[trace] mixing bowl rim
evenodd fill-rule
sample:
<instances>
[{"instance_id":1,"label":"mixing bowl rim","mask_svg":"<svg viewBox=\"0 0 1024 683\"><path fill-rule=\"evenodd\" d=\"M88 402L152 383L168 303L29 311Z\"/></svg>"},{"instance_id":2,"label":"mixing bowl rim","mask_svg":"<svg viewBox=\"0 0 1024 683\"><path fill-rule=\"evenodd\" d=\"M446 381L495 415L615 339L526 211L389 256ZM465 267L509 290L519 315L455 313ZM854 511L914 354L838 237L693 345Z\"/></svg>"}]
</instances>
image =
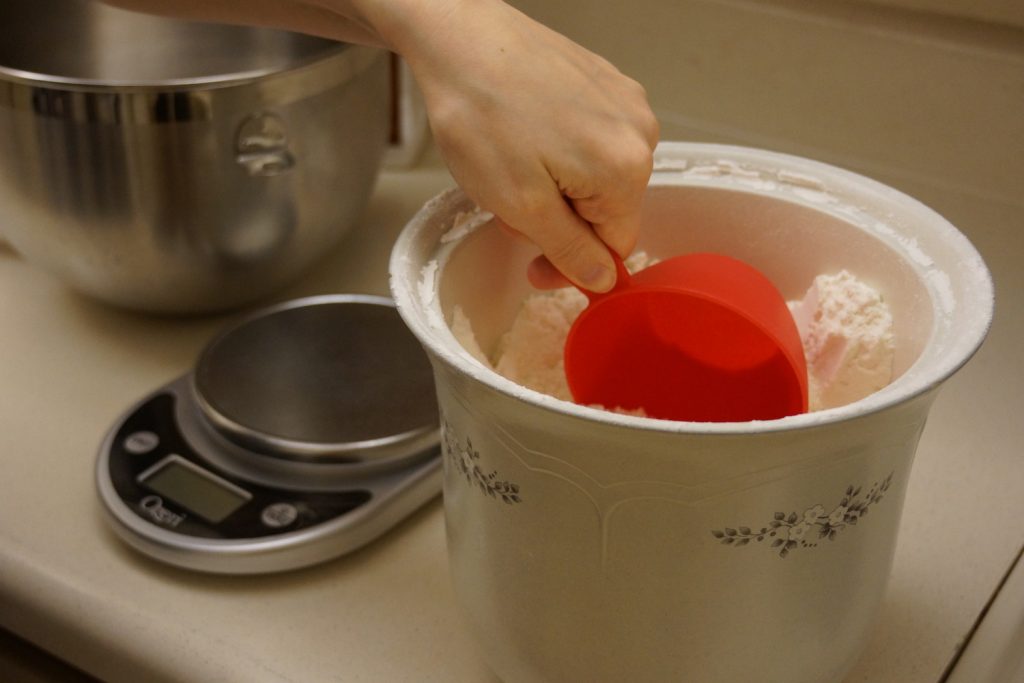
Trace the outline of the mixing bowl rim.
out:
<instances>
[{"instance_id":1,"label":"mixing bowl rim","mask_svg":"<svg viewBox=\"0 0 1024 683\"><path fill-rule=\"evenodd\" d=\"M145 79L120 81L91 78L61 76L0 65L0 82L55 91L73 91L94 93L143 94L173 92L214 90L249 84L276 76L284 75L336 60L358 59L352 56L368 50L379 51L379 49L352 43L334 42L315 54L280 66L202 76L149 80Z\"/></svg>"}]
</instances>

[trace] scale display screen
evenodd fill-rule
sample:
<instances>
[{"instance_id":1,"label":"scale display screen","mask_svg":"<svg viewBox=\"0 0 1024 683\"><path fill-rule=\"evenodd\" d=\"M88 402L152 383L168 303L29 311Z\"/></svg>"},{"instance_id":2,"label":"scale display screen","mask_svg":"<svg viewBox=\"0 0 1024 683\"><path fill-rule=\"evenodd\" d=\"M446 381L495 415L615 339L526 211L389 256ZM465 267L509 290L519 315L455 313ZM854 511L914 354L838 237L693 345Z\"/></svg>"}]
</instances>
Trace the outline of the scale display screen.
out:
<instances>
[{"instance_id":1,"label":"scale display screen","mask_svg":"<svg viewBox=\"0 0 1024 683\"><path fill-rule=\"evenodd\" d=\"M252 498L252 494L177 455L171 454L139 476L138 480L149 489L198 515L211 523L219 523Z\"/></svg>"}]
</instances>

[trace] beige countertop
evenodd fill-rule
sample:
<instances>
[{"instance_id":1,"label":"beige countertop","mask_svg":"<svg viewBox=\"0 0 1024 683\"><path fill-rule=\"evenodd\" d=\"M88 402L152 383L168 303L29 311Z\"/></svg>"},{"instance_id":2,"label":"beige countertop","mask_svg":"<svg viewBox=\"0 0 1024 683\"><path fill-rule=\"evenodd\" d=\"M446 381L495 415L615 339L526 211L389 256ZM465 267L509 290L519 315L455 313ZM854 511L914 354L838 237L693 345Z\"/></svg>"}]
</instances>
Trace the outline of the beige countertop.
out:
<instances>
[{"instance_id":1,"label":"beige countertop","mask_svg":"<svg viewBox=\"0 0 1024 683\"><path fill-rule=\"evenodd\" d=\"M239 681L494 682L458 612L448 580L441 502L430 503L387 536L353 555L310 569L267 577L215 577L162 566L125 547L106 526L94 488L95 452L107 428L135 400L188 370L206 341L234 317L156 318L114 310L73 293L8 250L0 253L0 625L100 678L111 681ZM996 275L997 324L978 356L941 392L919 448L909 488L890 587L873 637L847 683L935 683L940 680L1024 541L1024 462L1019 455L1024 433L1020 340L1024 308L1019 231L971 234ZM386 270L391 241L421 203L452 182L434 162L415 170L385 172L361 225L316 270L274 300L328 292L387 293Z\"/></svg>"}]
</instances>

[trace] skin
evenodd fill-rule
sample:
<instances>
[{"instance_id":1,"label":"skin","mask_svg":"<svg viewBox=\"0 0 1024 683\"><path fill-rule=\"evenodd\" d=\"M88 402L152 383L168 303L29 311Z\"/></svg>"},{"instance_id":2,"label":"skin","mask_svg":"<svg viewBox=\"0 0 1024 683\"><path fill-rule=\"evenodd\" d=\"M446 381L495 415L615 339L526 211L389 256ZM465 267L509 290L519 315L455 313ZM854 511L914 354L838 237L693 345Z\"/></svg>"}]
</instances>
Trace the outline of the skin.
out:
<instances>
[{"instance_id":1,"label":"skin","mask_svg":"<svg viewBox=\"0 0 1024 683\"><path fill-rule=\"evenodd\" d=\"M659 129L642 87L603 59L499 0L106 0L124 8L191 19L274 27L392 49L409 64L423 93L434 138L457 184L483 209L494 213L500 225L533 241L543 253L527 269L531 282L542 289L566 285L566 280L600 293L613 287L616 275L609 248L624 257L633 250L639 229L641 201L650 176Z\"/></svg>"}]
</instances>

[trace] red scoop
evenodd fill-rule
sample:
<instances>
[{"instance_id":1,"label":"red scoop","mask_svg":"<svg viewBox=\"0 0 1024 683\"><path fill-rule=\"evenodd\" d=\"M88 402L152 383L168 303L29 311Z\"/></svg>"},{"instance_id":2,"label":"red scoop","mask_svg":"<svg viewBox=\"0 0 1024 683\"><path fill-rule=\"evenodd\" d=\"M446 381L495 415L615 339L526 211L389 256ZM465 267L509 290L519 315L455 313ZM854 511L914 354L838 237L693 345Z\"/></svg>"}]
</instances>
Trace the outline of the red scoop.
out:
<instances>
[{"instance_id":1,"label":"red scoop","mask_svg":"<svg viewBox=\"0 0 1024 683\"><path fill-rule=\"evenodd\" d=\"M807 411L807 372L800 336L783 296L761 272L741 261L721 254L699 253L673 257L630 276L617 255L618 280L612 291L601 294L585 291L591 302L571 327L564 353L568 384L576 403L631 410L642 409L648 417L676 420L716 422L774 419Z\"/></svg>"}]
</instances>

